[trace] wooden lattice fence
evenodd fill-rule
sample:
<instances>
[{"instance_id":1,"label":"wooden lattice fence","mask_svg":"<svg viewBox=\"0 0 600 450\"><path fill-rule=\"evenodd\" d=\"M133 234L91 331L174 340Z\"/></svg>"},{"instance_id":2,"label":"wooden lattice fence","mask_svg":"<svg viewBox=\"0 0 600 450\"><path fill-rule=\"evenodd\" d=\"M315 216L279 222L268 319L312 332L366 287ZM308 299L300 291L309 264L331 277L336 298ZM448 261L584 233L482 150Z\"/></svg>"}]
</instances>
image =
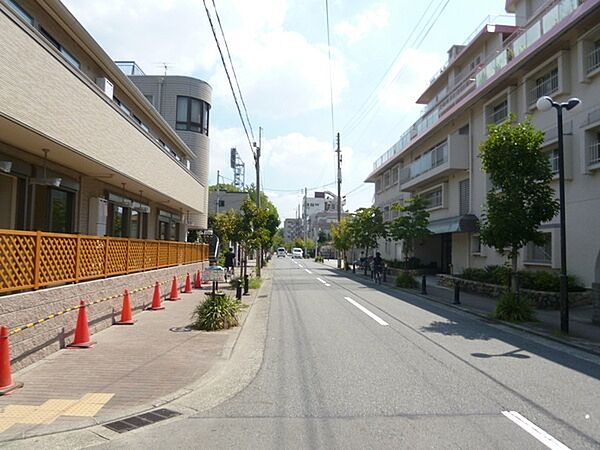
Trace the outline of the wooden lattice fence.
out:
<instances>
[{"instance_id":1,"label":"wooden lattice fence","mask_svg":"<svg viewBox=\"0 0 600 450\"><path fill-rule=\"evenodd\" d=\"M159 268L208 260L208 245L204 244L105 237L10 230L0 230L0 292L33 289L59 283L74 282L155 269Z\"/></svg>"}]
</instances>

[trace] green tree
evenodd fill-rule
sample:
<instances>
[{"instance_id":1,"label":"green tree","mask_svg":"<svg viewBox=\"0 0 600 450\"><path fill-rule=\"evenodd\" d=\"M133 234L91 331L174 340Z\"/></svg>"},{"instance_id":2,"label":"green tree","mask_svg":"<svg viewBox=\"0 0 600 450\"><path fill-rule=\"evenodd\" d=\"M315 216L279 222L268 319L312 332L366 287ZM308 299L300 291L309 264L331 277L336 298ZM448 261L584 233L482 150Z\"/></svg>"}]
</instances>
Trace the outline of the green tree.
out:
<instances>
[{"instance_id":1,"label":"green tree","mask_svg":"<svg viewBox=\"0 0 600 450\"><path fill-rule=\"evenodd\" d=\"M351 249L354 245L351 227L350 224L351 218L347 216L341 219L339 223L332 225L331 230L332 244L335 249L342 252L343 258L345 263L343 267L347 267L347 251Z\"/></svg>"},{"instance_id":2,"label":"green tree","mask_svg":"<svg viewBox=\"0 0 600 450\"><path fill-rule=\"evenodd\" d=\"M405 205L397 203L392 206L392 209L397 211L401 214L393 220L389 226L389 237L398 241L403 240L403 250L406 267L408 267L408 261L410 254L414 251L414 247L418 239L423 239L431 233L428 228L429 218L429 213L426 209L428 205L424 198L418 196L408 199Z\"/></svg>"},{"instance_id":3,"label":"green tree","mask_svg":"<svg viewBox=\"0 0 600 450\"><path fill-rule=\"evenodd\" d=\"M501 254L510 257L512 265L512 291L516 290L515 280L519 250L529 242L542 246L545 242L545 235L538 230L541 223L549 221L558 213L559 205L550 183L553 177L547 157L540 150L545 134L533 127L528 117L523 123L513 123L514 115L510 119L498 125L491 125L488 129L488 138L480 144L480 154L483 170L489 175L493 188L488 192L486 205L481 218L480 233L482 243L494 248Z\"/></svg>"},{"instance_id":4,"label":"green tree","mask_svg":"<svg viewBox=\"0 0 600 450\"><path fill-rule=\"evenodd\" d=\"M367 208L360 208L353 213L352 219L349 223L350 232L354 243L357 247L365 249L365 254L368 255L370 249L377 248L379 238L387 238L387 229L383 219L383 213L377 206L372 206Z\"/></svg>"}]
</instances>

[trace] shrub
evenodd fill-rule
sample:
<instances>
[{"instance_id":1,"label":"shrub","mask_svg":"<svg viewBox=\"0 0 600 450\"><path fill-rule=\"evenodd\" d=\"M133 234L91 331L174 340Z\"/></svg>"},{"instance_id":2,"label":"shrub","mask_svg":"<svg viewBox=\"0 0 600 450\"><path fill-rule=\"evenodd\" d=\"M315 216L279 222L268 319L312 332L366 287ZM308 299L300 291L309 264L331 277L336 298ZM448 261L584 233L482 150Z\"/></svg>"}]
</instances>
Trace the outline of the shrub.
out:
<instances>
[{"instance_id":1,"label":"shrub","mask_svg":"<svg viewBox=\"0 0 600 450\"><path fill-rule=\"evenodd\" d=\"M192 316L192 327L201 330L212 331L239 325L237 313L243 306L228 295L222 294L211 295L207 296L206 300L198 305L194 310Z\"/></svg>"},{"instance_id":2,"label":"shrub","mask_svg":"<svg viewBox=\"0 0 600 450\"><path fill-rule=\"evenodd\" d=\"M534 320L534 310L529 301L522 296L518 299L513 293L505 293L499 298L495 309L492 315L493 318L512 322L526 322Z\"/></svg>"},{"instance_id":3,"label":"shrub","mask_svg":"<svg viewBox=\"0 0 600 450\"><path fill-rule=\"evenodd\" d=\"M414 278L404 271L403 273L402 273L396 277L395 283L397 287L404 288L415 288L417 287L417 283Z\"/></svg>"},{"instance_id":4,"label":"shrub","mask_svg":"<svg viewBox=\"0 0 600 450\"><path fill-rule=\"evenodd\" d=\"M262 282L262 278L258 277L250 277L248 281L248 285L249 289L257 289L261 286Z\"/></svg>"},{"instance_id":5,"label":"shrub","mask_svg":"<svg viewBox=\"0 0 600 450\"><path fill-rule=\"evenodd\" d=\"M322 256L316 256L314 260L316 261L314 262L322 262L320 263L324 262L324 260Z\"/></svg>"},{"instance_id":6,"label":"shrub","mask_svg":"<svg viewBox=\"0 0 600 450\"><path fill-rule=\"evenodd\" d=\"M520 287L526 289L554 292L560 292L560 278L558 273L541 270L531 271L527 270L518 272ZM499 285L504 286L508 286L510 277L511 269L505 266L486 266L485 269L470 268L466 268L459 277L469 280ZM568 283L569 291L580 291L584 290L579 281L573 276L568 276Z\"/></svg>"}]
</instances>

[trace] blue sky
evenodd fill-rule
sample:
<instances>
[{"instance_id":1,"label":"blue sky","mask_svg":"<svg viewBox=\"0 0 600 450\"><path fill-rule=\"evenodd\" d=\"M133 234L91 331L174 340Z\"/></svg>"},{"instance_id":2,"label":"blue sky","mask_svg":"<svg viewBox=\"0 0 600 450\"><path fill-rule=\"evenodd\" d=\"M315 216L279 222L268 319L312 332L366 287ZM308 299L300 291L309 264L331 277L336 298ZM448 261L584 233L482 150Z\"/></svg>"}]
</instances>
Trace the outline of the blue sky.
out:
<instances>
[{"instance_id":1,"label":"blue sky","mask_svg":"<svg viewBox=\"0 0 600 450\"><path fill-rule=\"evenodd\" d=\"M343 157L343 194L348 193L347 209L371 205L374 185L362 183L378 156L386 151L419 116L423 106L414 104L415 100L446 61L446 52L452 44L462 44L488 17L504 14L504 0L425 0L418 2L403 0L364 1L352 0L329 0L329 7L335 132L340 132ZM222 0L216 2L256 138L260 125L263 129L262 185L279 210L281 218L294 217L304 187L335 190L335 159L331 120L328 54L324 0ZM162 63L167 62L168 74L190 75L208 81L212 86L210 183L216 182L217 169L227 178L233 177L229 164L229 147L236 147L246 164L246 183L254 181L253 160L233 100L201 0L62 0L114 60L135 60L147 74L163 73ZM207 0L213 19L212 0Z\"/></svg>"}]
</instances>

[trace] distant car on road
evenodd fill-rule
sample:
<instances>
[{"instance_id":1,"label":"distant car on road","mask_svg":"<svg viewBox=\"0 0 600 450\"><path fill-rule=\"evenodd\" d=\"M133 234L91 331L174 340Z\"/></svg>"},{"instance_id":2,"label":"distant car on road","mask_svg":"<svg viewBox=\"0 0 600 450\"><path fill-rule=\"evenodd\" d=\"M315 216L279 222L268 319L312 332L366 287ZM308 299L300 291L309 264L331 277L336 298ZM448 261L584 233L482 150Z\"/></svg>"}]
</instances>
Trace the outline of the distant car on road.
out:
<instances>
[{"instance_id":1,"label":"distant car on road","mask_svg":"<svg viewBox=\"0 0 600 450\"><path fill-rule=\"evenodd\" d=\"M277 257L286 257L286 255L287 253L285 248L281 247L280 246L277 250Z\"/></svg>"},{"instance_id":2,"label":"distant car on road","mask_svg":"<svg viewBox=\"0 0 600 450\"><path fill-rule=\"evenodd\" d=\"M292 258L298 258L302 259L303 257L303 250L300 248L293 248L292 251Z\"/></svg>"}]
</instances>

